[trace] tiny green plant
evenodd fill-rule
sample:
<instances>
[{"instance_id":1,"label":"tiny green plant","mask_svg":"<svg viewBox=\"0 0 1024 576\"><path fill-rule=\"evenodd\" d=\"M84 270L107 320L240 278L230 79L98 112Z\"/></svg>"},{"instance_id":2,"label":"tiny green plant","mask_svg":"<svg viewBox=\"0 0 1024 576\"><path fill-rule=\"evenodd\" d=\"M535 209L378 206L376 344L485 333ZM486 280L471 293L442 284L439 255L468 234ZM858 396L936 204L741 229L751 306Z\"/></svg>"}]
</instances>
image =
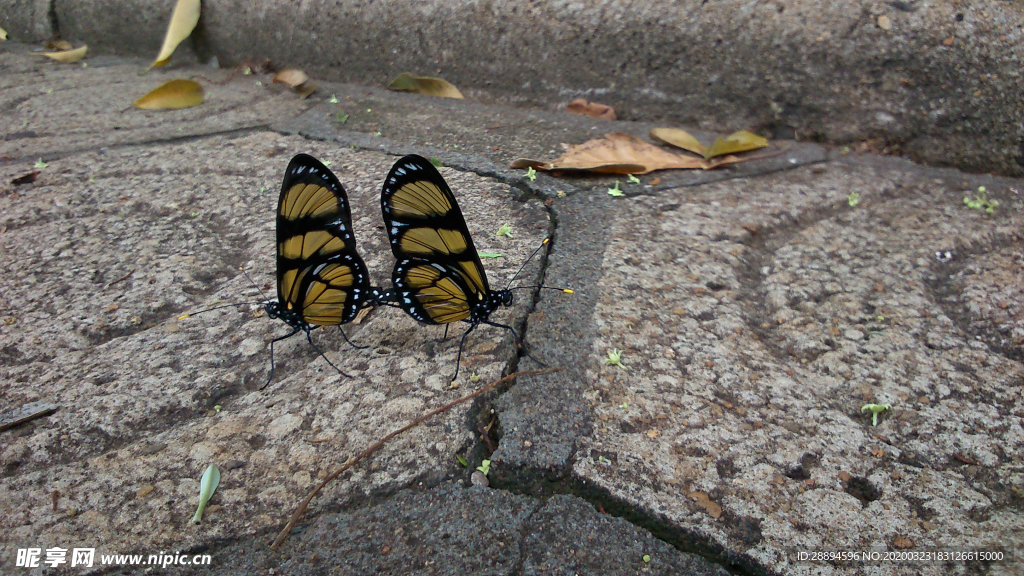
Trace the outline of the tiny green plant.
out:
<instances>
[{"instance_id":1,"label":"tiny green plant","mask_svg":"<svg viewBox=\"0 0 1024 576\"><path fill-rule=\"evenodd\" d=\"M321 161L324 165L325 166L329 167L332 163L330 160L322 159Z\"/></svg>"},{"instance_id":2,"label":"tiny green plant","mask_svg":"<svg viewBox=\"0 0 1024 576\"><path fill-rule=\"evenodd\" d=\"M616 349L612 349L608 351L606 361L606 365L615 366L625 369L625 366L621 363L623 351Z\"/></svg>"},{"instance_id":3,"label":"tiny green plant","mask_svg":"<svg viewBox=\"0 0 1024 576\"><path fill-rule=\"evenodd\" d=\"M526 172L525 177L531 181L535 181L536 179L536 170L532 167L528 167Z\"/></svg>"},{"instance_id":4,"label":"tiny green plant","mask_svg":"<svg viewBox=\"0 0 1024 576\"><path fill-rule=\"evenodd\" d=\"M350 115L346 113L342 110L339 110L335 115L334 119L337 123L342 124L346 123L350 116Z\"/></svg>"},{"instance_id":5,"label":"tiny green plant","mask_svg":"<svg viewBox=\"0 0 1024 576\"><path fill-rule=\"evenodd\" d=\"M608 188L608 194L614 197L621 197L625 195L624 192L619 189L620 182L616 181L613 188Z\"/></svg>"},{"instance_id":6,"label":"tiny green plant","mask_svg":"<svg viewBox=\"0 0 1024 576\"><path fill-rule=\"evenodd\" d=\"M471 373L470 380L470 381L474 383L479 382L481 378L475 371Z\"/></svg>"},{"instance_id":7,"label":"tiny green plant","mask_svg":"<svg viewBox=\"0 0 1024 576\"><path fill-rule=\"evenodd\" d=\"M489 473L491 461L487 459L481 461L481 465L476 468L476 470L482 472L486 477Z\"/></svg>"},{"instance_id":8,"label":"tiny green plant","mask_svg":"<svg viewBox=\"0 0 1024 576\"><path fill-rule=\"evenodd\" d=\"M200 498L198 508L192 520L193 524L200 524L202 520L202 515L208 502L219 484L220 478L220 473L216 465L212 464L208 466L201 479L200 486Z\"/></svg>"},{"instance_id":9,"label":"tiny green plant","mask_svg":"<svg viewBox=\"0 0 1024 576\"><path fill-rule=\"evenodd\" d=\"M964 197L963 201L965 205L972 209L983 210L989 214L993 214L999 202L995 200L990 200L986 198L986 186L978 186L978 194L975 195L973 200L968 197Z\"/></svg>"},{"instance_id":10,"label":"tiny green plant","mask_svg":"<svg viewBox=\"0 0 1024 576\"><path fill-rule=\"evenodd\" d=\"M642 559L644 563L650 563L651 561L651 556L646 554L644 555L643 555Z\"/></svg>"},{"instance_id":11,"label":"tiny green plant","mask_svg":"<svg viewBox=\"0 0 1024 576\"><path fill-rule=\"evenodd\" d=\"M337 104L339 101L335 94L332 94L328 100L328 102L333 104Z\"/></svg>"},{"instance_id":12,"label":"tiny green plant","mask_svg":"<svg viewBox=\"0 0 1024 576\"><path fill-rule=\"evenodd\" d=\"M439 159L435 157L430 157L429 160L432 165L439 168L444 166L443 165L443 164L440 159Z\"/></svg>"},{"instance_id":13,"label":"tiny green plant","mask_svg":"<svg viewBox=\"0 0 1024 576\"><path fill-rule=\"evenodd\" d=\"M499 237L504 236L512 239L512 227L508 224L502 224L495 235Z\"/></svg>"},{"instance_id":14,"label":"tiny green plant","mask_svg":"<svg viewBox=\"0 0 1024 576\"><path fill-rule=\"evenodd\" d=\"M482 258L498 258L502 257L502 255L498 253L484 252L478 252L478 256Z\"/></svg>"},{"instance_id":15,"label":"tiny green plant","mask_svg":"<svg viewBox=\"0 0 1024 576\"><path fill-rule=\"evenodd\" d=\"M463 467L468 467L469 464L467 460L462 456L458 454L456 454L456 458L459 464Z\"/></svg>"},{"instance_id":16,"label":"tiny green plant","mask_svg":"<svg viewBox=\"0 0 1024 576\"><path fill-rule=\"evenodd\" d=\"M848 203L850 207L855 207L861 202L861 197L859 193L855 192L851 192L847 198Z\"/></svg>"},{"instance_id":17,"label":"tiny green plant","mask_svg":"<svg viewBox=\"0 0 1024 576\"><path fill-rule=\"evenodd\" d=\"M887 411L891 409L891 404L878 404L871 403L864 405L861 409L862 412L870 411L872 414L872 426L877 426L878 419L878 415L883 412Z\"/></svg>"},{"instance_id":18,"label":"tiny green plant","mask_svg":"<svg viewBox=\"0 0 1024 576\"><path fill-rule=\"evenodd\" d=\"M48 167L48 163L44 162L40 157L34 165L34 168L41 169Z\"/></svg>"},{"instance_id":19,"label":"tiny green plant","mask_svg":"<svg viewBox=\"0 0 1024 576\"><path fill-rule=\"evenodd\" d=\"M630 183L636 184L640 184L641 180L634 175L633 174L629 174L628 173L627 178Z\"/></svg>"},{"instance_id":20,"label":"tiny green plant","mask_svg":"<svg viewBox=\"0 0 1024 576\"><path fill-rule=\"evenodd\" d=\"M380 130L379 130L374 133L374 136L379 137L383 136L382 135L382 131Z\"/></svg>"},{"instance_id":21,"label":"tiny green plant","mask_svg":"<svg viewBox=\"0 0 1024 576\"><path fill-rule=\"evenodd\" d=\"M611 465L612 463L611 461L602 455L598 457L598 462L605 464Z\"/></svg>"}]
</instances>

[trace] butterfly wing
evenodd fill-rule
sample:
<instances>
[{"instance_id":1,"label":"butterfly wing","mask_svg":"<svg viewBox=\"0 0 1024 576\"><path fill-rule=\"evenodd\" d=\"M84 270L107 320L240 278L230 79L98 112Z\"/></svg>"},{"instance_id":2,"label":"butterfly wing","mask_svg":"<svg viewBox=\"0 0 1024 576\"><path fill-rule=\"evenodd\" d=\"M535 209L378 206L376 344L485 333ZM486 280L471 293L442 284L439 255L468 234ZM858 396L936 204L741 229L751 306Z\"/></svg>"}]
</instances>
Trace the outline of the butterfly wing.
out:
<instances>
[{"instance_id":1,"label":"butterfly wing","mask_svg":"<svg viewBox=\"0 0 1024 576\"><path fill-rule=\"evenodd\" d=\"M445 324L469 318L475 308L488 302L490 291L486 275L460 209L449 187L435 167L426 159L417 155L409 155L396 162L386 178L381 195L382 211L393 253L398 261L393 272L393 283L399 303L405 311L418 320L433 324Z\"/></svg>"},{"instance_id":2,"label":"butterfly wing","mask_svg":"<svg viewBox=\"0 0 1024 576\"><path fill-rule=\"evenodd\" d=\"M277 214L277 257L278 301L283 314L298 318L307 325L326 325L341 324L351 321L370 298L371 290L366 266L358 254L351 224L351 214L346 193L335 175L319 161L307 154L297 154L286 168Z\"/></svg>"}]
</instances>

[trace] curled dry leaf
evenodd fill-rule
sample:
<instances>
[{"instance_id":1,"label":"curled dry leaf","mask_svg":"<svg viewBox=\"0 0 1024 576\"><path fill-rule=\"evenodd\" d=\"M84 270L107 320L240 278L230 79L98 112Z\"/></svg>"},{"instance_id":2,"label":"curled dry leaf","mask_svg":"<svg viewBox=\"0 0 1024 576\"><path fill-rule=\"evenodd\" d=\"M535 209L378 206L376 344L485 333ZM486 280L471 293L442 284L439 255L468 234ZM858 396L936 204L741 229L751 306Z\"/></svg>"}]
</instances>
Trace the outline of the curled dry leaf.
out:
<instances>
[{"instance_id":1,"label":"curled dry leaf","mask_svg":"<svg viewBox=\"0 0 1024 576\"><path fill-rule=\"evenodd\" d=\"M767 139L747 131L738 131L724 137L719 137L705 154L705 158L711 158L728 154L734 154L757 149L767 147L768 143Z\"/></svg>"},{"instance_id":2,"label":"curled dry leaf","mask_svg":"<svg viewBox=\"0 0 1024 576\"><path fill-rule=\"evenodd\" d=\"M309 76L304 72L297 69L287 69L279 72L274 76L273 81L275 83L285 83L293 88L297 88L307 82Z\"/></svg>"},{"instance_id":3,"label":"curled dry leaf","mask_svg":"<svg viewBox=\"0 0 1024 576\"><path fill-rule=\"evenodd\" d=\"M696 138L684 130L672 128L655 128L650 131L649 136L656 141L678 147L691 152L704 156L707 150Z\"/></svg>"},{"instance_id":4,"label":"curled dry leaf","mask_svg":"<svg viewBox=\"0 0 1024 576\"><path fill-rule=\"evenodd\" d=\"M581 98L572 101L568 103L566 108L570 112L577 114L610 120L616 120L616 114L612 107L602 104L587 101L586 99Z\"/></svg>"},{"instance_id":5,"label":"curled dry leaf","mask_svg":"<svg viewBox=\"0 0 1024 576\"><path fill-rule=\"evenodd\" d=\"M65 40L56 39L46 42L45 46L47 50L54 51L64 51L71 50L73 47L71 43Z\"/></svg>"},{"instance_id":6,"label":"curled dry leaf","mask_svg":"<svg viewBox=\"0 0 1024 576\"><path fill-rule=\"evenodd\" d=\"M645 174L656 170L671 169L691 169L702 168L704 163L701 159L681 156L667 151L646 142L629 134L619 133L606 134L603 138L591 140L579 145L570 146L563 155L551 162L523 159L516 160L512 163L511 168L524 168L531 167L541 170L570 173L625 174Z\"/></svg>"},{"instance_id":7,"label":"curled dry leaf","mask_svg":"<svg viewBox=\"0 0 1024 576\"><path fill-rule=\"evenodd\" d=\"M306 98L316 90L316 84L312 82L308 81L308 75L302 71L297 69L286 69L276 74L273 79L273 83L283 83L289 85L298 93L301 98Z\"/></svg>"},{"instance_id":8,"label":"curled dry leaf","mask_svg":"<svg viewBox=\"0 0 1024 576\"><path fill-rule=\"evenodd\" d=\"M387 89L395 91L400 91L413 92L428 95L451 98L464 99L464 97L457 87L446 81L440 78L416 76L406 72L401 74L388 84Z\"/></svg>"},{"instance_id":9,"label":"curled dry leaf","mask_svg":"<svg viewBox=\"0 0 1024 576\"><path fill-rule=\"evenodd\" d=\"M171 18L163 44L159 54L147 70L157 66L162 66L166 64L179 44L191 34L198 22L200 14L200 0L178 0Z\"/></svg>"},{"instance_id":10,"label":"curled dry leaf","mask_svg":"<svg viewBox=\"0 0 1024 576\"><path fill-rule=\"evenodd\" d=\"M54 52L47 52L38 54L63 63L72 63L77 62L85 57L87 50L87 45L84 45L77 49Z\"/></svg>"},{"instance_id":11,"label":"curled dry leaf","mask_svg":"<svg viewBox=\"0 0 1024 576\"><path fill-rule=\"evenodd\" d=\"M174 79L158 87L134 102L134 107L141 109L180 109L195 106L202 103L204 96L202 86L195 81L184 79Z\"/></svg>"}]
</instances>

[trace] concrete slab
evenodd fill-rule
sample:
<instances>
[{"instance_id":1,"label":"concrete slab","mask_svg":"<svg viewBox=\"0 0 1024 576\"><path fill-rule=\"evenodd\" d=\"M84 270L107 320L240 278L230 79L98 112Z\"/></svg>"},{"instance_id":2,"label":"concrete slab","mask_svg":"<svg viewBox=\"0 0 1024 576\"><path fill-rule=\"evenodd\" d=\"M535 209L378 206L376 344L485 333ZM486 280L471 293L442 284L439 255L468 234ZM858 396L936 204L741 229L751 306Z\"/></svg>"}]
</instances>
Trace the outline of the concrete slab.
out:
<instances>
[{"instance_id":1,"label":"concrete slab","mask_svg":"<svg viewBox=\"0 0 1024 576\"><path fill-rule=\"evenodd\" d=\"M696 541L722 547L721 557L752 570L793 574L868 574L872 566L795 563L794 550L1016 546L1024 530L1019 508L1022 485L1021 334L1014 319L1024 304L1017 294L1024 272L1019 264L1024 228L1021 181L1003 180L986 188L1001 203L992 216L965 206L962 198L975 194L980 179L888 161L872 165L856 160L831 162L748 180L734 180L628 199L583 193L554 203L559 235L545 277L549 283L579 286L574 300L543 298L530 320L529 344L561 351L558 361L573 368L513 388L498 401L503 437L492 461L507 484L607 498L685 546ZM866 403L893 404L876 427L860 409ZM623 349L622 368L605 364L611 349ZM926 565L914 573L947 574L944 565ZM1008 575L1020 567L997 566L994 571ZM861 204L850 207L849 193L858 192Z\"/></svg>"}]
</instances>

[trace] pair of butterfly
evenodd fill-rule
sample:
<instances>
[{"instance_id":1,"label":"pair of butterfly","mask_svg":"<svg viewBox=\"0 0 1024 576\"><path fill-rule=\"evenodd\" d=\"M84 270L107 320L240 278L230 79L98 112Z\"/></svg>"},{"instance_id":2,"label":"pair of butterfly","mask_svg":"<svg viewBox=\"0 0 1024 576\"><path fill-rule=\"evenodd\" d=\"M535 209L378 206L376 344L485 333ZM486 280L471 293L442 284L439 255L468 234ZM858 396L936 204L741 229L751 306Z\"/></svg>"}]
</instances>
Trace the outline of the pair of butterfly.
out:
<instances>
[{"instance_id":1,"label":"pair of butterfly","mask_svg":"<svg viewBox=\"0 0 1024 576\"><path fill-rule=\"evenodd\" d=\"M273 343L304 331L310 344L323 356L310 337L315 326L341 325L352 321L361 309L374 305L397 306L422 323L439 325L465 321L471 325L461 339L454 380L457 376L465 337L482 323L507 329L519 340L511 327L489 321L496 308L513 304L512 289L491 290L479 256L454 195L436 168L424 157L409 154L394 164L385 181L381 196L382 211L396 263L392 277L393 288L385 290L371 286L367 269L357 252L347 195L338 179L324 164L307 154L297 154L286 168L277 213L277 301L265 304L267 315L284 321L293 331L271 341L271 370L267 385L273 376Z\"/></svg>"}]
</instances>

